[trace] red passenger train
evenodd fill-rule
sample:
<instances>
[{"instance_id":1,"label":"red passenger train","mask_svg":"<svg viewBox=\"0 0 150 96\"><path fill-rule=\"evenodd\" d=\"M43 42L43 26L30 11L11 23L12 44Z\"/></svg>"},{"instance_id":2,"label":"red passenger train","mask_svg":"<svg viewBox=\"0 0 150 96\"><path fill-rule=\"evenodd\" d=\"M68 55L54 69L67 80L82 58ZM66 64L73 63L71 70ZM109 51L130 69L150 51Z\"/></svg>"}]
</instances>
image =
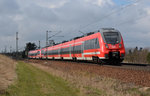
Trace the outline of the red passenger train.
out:
<instances>
[{"instance_id":1,"label":"red passenger train","mask_svg":"<svg viewBox=\"0 0 150 96\"><path fill-rule=\"evenodd\" d=\"M61 43L53 46L47 47L40 49L29 51L28 56L29 58L33 58L50 59L67 59L76 61L77 60L92 60L100 64L103 63L118 64L123 61L125 54L125 49L122 37L119 31L113 28L103 28L96 32L91 32L83 36L76 38L75 38L72 40Z\"/></svg>"}]
</instances>

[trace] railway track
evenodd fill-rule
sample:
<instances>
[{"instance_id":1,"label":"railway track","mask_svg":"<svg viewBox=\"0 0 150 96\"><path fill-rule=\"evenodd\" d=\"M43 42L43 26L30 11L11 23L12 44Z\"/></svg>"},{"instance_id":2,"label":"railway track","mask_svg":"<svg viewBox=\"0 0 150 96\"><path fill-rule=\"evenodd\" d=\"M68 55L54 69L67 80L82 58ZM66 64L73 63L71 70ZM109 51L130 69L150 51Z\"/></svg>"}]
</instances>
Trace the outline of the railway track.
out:
<instances>
[{"instance_id":1,"label":"railway track","mask_svg":"<svg viewBox=\"0 0 150 96\"><path fill-rule=\"evenodd\" d=\"M146 64L140 64L126 63L122 63L122 66L108 65L103 65L106 66L115 67L120 68L134 70L145 71L149 71L150 73L150 65Z\"/></svg>"},{"instance_id":2,"label":"railway track","mask_svg":"<svg viewBox=\"0 0 150 96\"><path fill-rule=\"evenodd\" d=\"M117 68L127 69L134 70L145 71L149 71L150 73L150 64L141 64L127 63L121 63L121 66L108 64L103 64L101 65L103 66ZM93 62L87 61L78 61L76 62L68 60L63 61L59 60L41 60L44 61L51 61L56 62L54 61L59 62L67 62L77 64L82 64L83 65L84 64L88 66L97 66L97 67L102 66L98 64L97 64Z\"/></svg>"},{"instance_id":3,"label":"railway track","mask_svg":"<svg viewBox=\"0 0 150 96\"><path fill-rule=\"evenodd\" d=\"M102 64L102 66L111 67L120 68L134 70L145 71L149 71L150 73L150 64L141 64L127 63L121 63L121 66L108 64ZM78 61L79 62L75 62L73 63L82 64L86 64L90 66L100 66L100 65L92 62ZM71 63L74 61L66 61ZM59 61L62 62L67 62L65 61Z\"/></svg>"}]
</instances>

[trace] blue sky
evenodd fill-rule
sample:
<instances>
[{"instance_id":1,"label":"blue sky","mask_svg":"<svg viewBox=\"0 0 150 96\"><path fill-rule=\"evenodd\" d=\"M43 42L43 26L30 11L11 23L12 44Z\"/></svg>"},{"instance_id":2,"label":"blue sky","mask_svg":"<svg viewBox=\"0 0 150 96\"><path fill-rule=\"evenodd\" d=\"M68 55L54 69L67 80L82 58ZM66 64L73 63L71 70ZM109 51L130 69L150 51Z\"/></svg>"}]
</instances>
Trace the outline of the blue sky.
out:
<instances>
[{"instance_id":1,"label":"blue sky","mask_svg":"<svg viewBox=\"0 0 150 96\"><path fill-rule=\"evenodd\" d=\"M112 1L116 3L114 4L120 5L129 4L131 2L128 0L114 0Z\"/></svg>"}]
</instances>

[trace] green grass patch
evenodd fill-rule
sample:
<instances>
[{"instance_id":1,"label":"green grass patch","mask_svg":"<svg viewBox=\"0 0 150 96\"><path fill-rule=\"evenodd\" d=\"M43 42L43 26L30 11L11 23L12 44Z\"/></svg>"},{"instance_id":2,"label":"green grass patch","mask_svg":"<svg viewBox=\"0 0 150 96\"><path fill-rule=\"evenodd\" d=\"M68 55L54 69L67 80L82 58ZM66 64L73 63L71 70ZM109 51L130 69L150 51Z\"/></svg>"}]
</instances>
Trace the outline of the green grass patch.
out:
<instances>
[{"instance_id":1,"label":"green grass patch","mask_svg":"<svg viewBox=\"0 0 150 96\"><path fill-rule=\"evenodd\" d=\"M143 91L143 92L138 89L140 88L129 88L128 91L130 94L133 93L134 93L140 96L150 96L150 92L146 91Z\"/></svg>"},{"instance_id":2,"label":"green grass patch","mask_svg":"<svg viewBox=\"0 0 150 96\"><path fill-rule=\"evenodd\" d=\"M10 86L6 92L6 93L1 96L78 96L79 91L75 88L70 87L68 83L64 80L61 78L54 76L51 75L46 72L43 71L29 64L27 64L23 62L18 62L16 72L18 77L14 85Z\"/></svg>"},{"instance_id":3,"label":"green grass patch","mask_svg":"<svg viewBox=\"0 0 150 96\"><path fill-rule=\"evenodd\" d=\"M106 93L96 88L91 87L87 86L83 88L87 89L86 90L86 96L106 96Z\"/></svg>"}]
</instances>

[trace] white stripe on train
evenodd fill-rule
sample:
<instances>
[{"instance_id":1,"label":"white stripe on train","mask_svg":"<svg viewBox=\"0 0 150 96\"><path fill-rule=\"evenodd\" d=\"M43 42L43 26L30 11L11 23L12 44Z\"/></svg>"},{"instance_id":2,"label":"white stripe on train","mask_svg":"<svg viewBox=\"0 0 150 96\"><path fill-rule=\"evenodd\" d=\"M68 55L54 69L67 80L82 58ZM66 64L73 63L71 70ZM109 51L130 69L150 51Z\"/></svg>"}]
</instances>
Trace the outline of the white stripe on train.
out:
<instances>
[{"instance_id":1,"label":"white stripe on train","mask_svg":"<svg viewBox=\"0 0 150 96\"><path fill-rule=\"evenodd\" d=\"M92 57L76 57L78 61L79 60L92 60ZM85 55L93 55L100 54L100 52L88 52L84 53L81 54ZM63 59L69 59L67 60L72 59L74 58L71 57L63 57ZM55 60L56 59L61 59L61 57L54 57ZM99 59L105 59L105 57L99 57ZM48 59L52 59L53 57L48 57ZM46 59L44 56L43 59Z\"/></svg>"},{"instance_id":2,"label":"white stripe on train","mask_svg":"<svg viewBox=\"0 0 150 96\"><path fill-rule=\"evenodd\" d=\"M81 53L84 55L89 55L100 54L100 52L89 52L85 53Z\"/></svg>"}]
</instances>

